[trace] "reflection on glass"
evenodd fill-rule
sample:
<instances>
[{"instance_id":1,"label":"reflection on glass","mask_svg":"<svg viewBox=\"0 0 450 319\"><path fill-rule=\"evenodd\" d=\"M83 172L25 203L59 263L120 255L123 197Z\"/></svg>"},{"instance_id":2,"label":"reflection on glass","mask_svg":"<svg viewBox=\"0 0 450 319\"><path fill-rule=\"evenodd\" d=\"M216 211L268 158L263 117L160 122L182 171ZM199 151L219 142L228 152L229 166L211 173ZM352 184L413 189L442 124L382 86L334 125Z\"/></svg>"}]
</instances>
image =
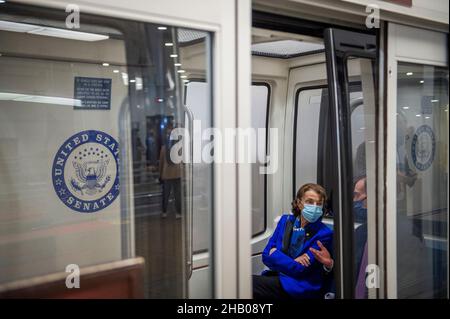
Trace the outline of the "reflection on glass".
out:
<instances>
[{"instance_id":1,"label":"reflection on glass","mask_svg":"<svg viewBox=\"0 0 450 319\"><path fill-rule=\"evenodd\" d=\"M204 79L202 90L189 100L192 108L203 116L207 126L211 127L210 35L204 32L95 16L85 14L80 32L102 35L92 41L65 37L0 29L2 52L0 59L0 169L0 284L65 271L67 265L75 264L82 268L139 256L145 259L143 290L147 298L180 298L192 296L189 287L194 287L206 297L211 297L211 269L208 255L200 263L194 259L193 235L201 233L203 247L211 250L212 168L208 163L192 175L191 163L175 163L170 154L173 146L183 138L168 139L172 130L188 126L183 98L190 79L200 77ZM8 9L11 5L5 5L1 19L27 21L32 25L58 27L61 23L48 17L38 17ZM63 179L51 179L55 172L52 164L61 147L68 152ZM66 147L71 138L85 131L100 133L81 150L76 141ZM191 204L193 198L202 202L194 218ZM104 198L108 205L93 209L93 201Z\"/></svg>"},{"instance_id":2,"label":"reflection on glass","mask_svg":"<svg viewBox=\"0 0 450 319\"><path fill-rule=\"evenodd\" d=\"M128 88L112 69L126 72L126 45L122 32L110 28L104 29L94 24L84 24L79 31L106 35L92 42L87 39L70 37L70 33L56 37L46 33L32 34L16 30L0 30L0 42L2 46L0 61L0 278L0 284L56 273L65 272L67 264L76 264L81 268L120 260L124 256L121 244L121 200L119 193L117 152L118 146L108 142L119 141L118 121L122 103L128 96ZM60 22L42 17L19 16L9 13L9 3L2 7L2 19L10 21L18 20L52 28L60 26ZM78 137L78 142L88 136L80 133L88 131L101 134L100 143L91 135L84 147L71 141L71 137ZM58 169L65 162L64 171ZM102 205L102 200L109 205Z\"/></svg>"},{"instance_id":3,"label":"reflection on glass","mask_svg":"<svg viewBox=\"0 0 450 319\"><path fill-rule=\"evenodd\" d=\"M448 70L434 66L398 63L397 100L397 282L399 298L447 298L448 267L447 262L448 232L448 208L447 204L448 194Z\"/></svg>"},{"instance_id":4,"label":"reflection on glass","mask_svg":"<svg viewBox=\"0 0 450 319\"><path fill-rule=\"evenodd\" d=\"M153 47L153 50L141 51L137 46L134 52L141 52L131 69L129 76L142 79L142 88L133 90L130 118L132 123L134 196L135 202L136 254L145 258L147 263L145 276L146 298L176 298L194 296L201 291L202 297L211 297L211 285L209 280L212 268L203 266L210 264L209 255L203 256L193 264L195 254L210 250L210 226L212 210L212 165L206 163L176 162L171 152L179 142L188 147L181 150L187 154L184 159L192 159L191 154L197 149L192 146L197 136L192 134L196 123L201 125L200 129L212 127L208 57L207 49L209 38L207 33L169 27L165 30L159 30L153 25L147 27L147 36ZM183 136L178 135L178 129L185 129ZM194 293L189 289L193 286L197 287ZM193 159L198 158L194 152ZM200 270L194 269L202 265Z\"/></svg>"},{"instance_id":5,"label":"reflection on glass","mask_svg":"<svg viewBox=\"0 0 450 319\"><path fill-rule=\"evenodd\" d=\"M208 251L210 235L208 230L210 219L212 193L212 173L211 164L203 163L194 163L193 168L194 179L193 192L193 223L194 227L193 238L193 245L194 253L200 253ZM189 82L186 87L186 105L192 111L193 117L197 124L201 125L202 129L206 129L212 127L212 117L208 92L209 88L209 84L203 80L195 80ZM194 158L201 158L201 149L212 141L211 137L202 141L202 148L194 149Z\"/></svg>"},{"instance_id":6,"label":"reflection on glass","mask_svg":"<svg viewBox=\"0 0 450 319\"><path fill-rule=\"evenodd\" d=\"M355 299L364 299L368 298L368 290L366 284L366 268L368 264L369 257L368 236L368 211L375 208L369 206L375 197L374 194L374 188L369 188L369 184L375 185L375 168L376 162L375 139L375 112L374 89L372 67L372 60L359 58L357 59L349 59L347 63L350 84L349 105L351 128L351 137L353 169L352 183L353 187L353 203L352 208L353 212L354 232L353 236L354 240L354 259Z\"/></svg>"}]
</instances>

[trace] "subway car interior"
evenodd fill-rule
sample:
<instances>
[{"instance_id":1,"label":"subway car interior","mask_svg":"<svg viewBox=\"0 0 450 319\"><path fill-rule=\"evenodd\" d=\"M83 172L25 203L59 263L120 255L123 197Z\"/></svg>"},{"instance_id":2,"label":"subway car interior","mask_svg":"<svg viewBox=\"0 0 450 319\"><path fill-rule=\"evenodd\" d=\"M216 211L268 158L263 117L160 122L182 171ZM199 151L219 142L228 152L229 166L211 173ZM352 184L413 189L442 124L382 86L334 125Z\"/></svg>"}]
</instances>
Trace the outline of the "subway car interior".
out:
<instances>
[{"instance_id":1,"label":"subway car interior","mask_svg":"<svg viewBox=\"0 0 450 319\"><path fill-rule=\"evenodd\" d=\"M123 4L109 7L90 3L87 12L81 11L81 24L75 31L66 28L67 13L52 1L7 1L0 4L0 286L0 298L133 298L251 298L251 277L266 269L261 256L282 214L288 214L299 187L306 183L318 183L326 189L328 198L322 220L333 232L333 279L322 298L448 298L448 8L446 32L382 21L382 28L367 29L362 18L356 21L287 14L289 0L279 11L272 11L270 1L242 1L249 4L244 54L237 44L228 51L226 39L234 35L225 22L217 22L221 30L171 19L130 19ZM227 122L229 118L242 116L245 128L255 129L258 157L240 172L237 164L217 163L205 159L220 152L213 147L221 137L213 128L240 127L239 121ZM171 162L168 138L180 128L187 134L182 136L184 163ZM81 268L81 290L63 288L70 264ZM239 61L244 61L247 82L252 84L241 103ZM374 265L375 282L361 291L358 287L368 265ZM235 14L227 3L218 15ZM356 210L355 202L364 202L364 210ZM273 168L263 175L260 168ZM227 92L233 81L240 83Z\"/></svg>"}]
</instances>

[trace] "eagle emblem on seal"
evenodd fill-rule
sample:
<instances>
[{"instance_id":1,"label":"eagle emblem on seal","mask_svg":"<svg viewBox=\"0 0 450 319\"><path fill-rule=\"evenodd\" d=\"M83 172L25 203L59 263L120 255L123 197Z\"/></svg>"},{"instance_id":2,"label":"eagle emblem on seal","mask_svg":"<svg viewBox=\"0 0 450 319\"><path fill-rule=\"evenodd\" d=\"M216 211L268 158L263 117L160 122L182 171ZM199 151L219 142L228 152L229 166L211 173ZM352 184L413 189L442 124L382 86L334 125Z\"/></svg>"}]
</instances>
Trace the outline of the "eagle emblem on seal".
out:
<instances>
[{"instance_id":1,"label":"eagle emblem on seal","mask_svg":"<svg viewBox=\"0 0 450 319\"><path fill-rule=\"evenodd\" d=\"M88 161L82 164L73 160L73 164L76 174L76 179L74 178L71 179L71 185L74 190L81 193L85 192L89 195L93 195L97 193L102 191L111 179L111 175L106 175L108 163L110 159L106 160Z\"/></svg>"}]
</instances>

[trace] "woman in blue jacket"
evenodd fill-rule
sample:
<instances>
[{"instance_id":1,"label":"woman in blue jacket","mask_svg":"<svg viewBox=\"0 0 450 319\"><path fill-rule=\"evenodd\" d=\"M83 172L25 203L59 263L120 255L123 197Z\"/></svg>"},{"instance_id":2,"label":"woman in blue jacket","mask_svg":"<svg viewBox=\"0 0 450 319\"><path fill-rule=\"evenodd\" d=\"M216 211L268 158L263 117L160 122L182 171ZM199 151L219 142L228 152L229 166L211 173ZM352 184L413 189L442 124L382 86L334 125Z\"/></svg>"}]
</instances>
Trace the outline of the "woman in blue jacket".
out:
<instances>
[{"instance_id":1,"label":"woman in blue jacket","mask_svg":"<svg viewBox=\"0 0 450 319\"><path fill-rule=\"evenodd\" d=\"M328 252L332 246L332 231L322 222L323 206L326 201L326 193L324 188L317 184L308 183L304 185L298 190L296 198L292 204L292 214L284 214L279 221L275 231L269 241L262 254L263 263L269 268L260 275L253 275L253 295L255 299L323 298L325 290L331 279L332 273L333 261Z\"/></svg>"}]
</instances>

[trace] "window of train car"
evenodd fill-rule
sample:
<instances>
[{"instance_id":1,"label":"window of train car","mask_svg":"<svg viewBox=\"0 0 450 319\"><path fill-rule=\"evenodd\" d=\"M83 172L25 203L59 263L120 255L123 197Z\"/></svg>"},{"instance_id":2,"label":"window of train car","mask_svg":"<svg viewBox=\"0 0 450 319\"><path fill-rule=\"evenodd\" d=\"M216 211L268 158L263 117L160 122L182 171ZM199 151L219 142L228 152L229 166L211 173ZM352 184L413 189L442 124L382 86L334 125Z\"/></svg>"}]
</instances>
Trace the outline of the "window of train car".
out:
<instances>
[{"instance_id":1,"label":"window of train car","mask_svg":"<svg viewBox=\"0 0 450 319\"><path fill-rule=\"evenodd\" d=\"M318 87L302 88L297 91L296 101L294 135L295 136L294 151L295 156L294 161L295 178L294 187L294 195L301 186L306 183L317 183L318 156L319 140L319 127L322 96L326 93L327 89L324 85L323 87Z\"/></svg>"},{"instance_id":2,"label":"window of train car","mask_svg":"<svg viewBox=\"0 0 450 319\"><path fill-rule=\"evenodd\" d=\"M251 165L252 185L252 233L253 237L262 233L266 230L267 220L267 206L266 204L267 198L266 182L267 174L260 174L260 168L263 163L259 162L259 156L257 156L257 162ZM259 154L267 155L268 111L270 100L270 86L265 83L253 83L252 87L251 112L251 127L257 130L260 129L265 129L265 134L261 134L257 133L257 139L263 139L261 142L256 140L258 147L263 146L265 150L258 150Z\"/></svg>"},{"instance_id":3,"label":"window of train car","mask_svg":"<svg viewBox=\"0 0 450 319\"><path fill-rule=\"evenodd\" d=\"M194 164L194 175L199 182L194 188L194 226L198 227L198 231L194 232L194 253L206 252L208 244L208 234L202 231L207 224L207 214L201 212L208 208L208 197L211 188L209 183L210 179L208 165L202 164ZM259 171L260 167L264 163L257 162L252 164L252 235L256 236L264 232L266 228L266 175L260 174ZM200 124L202 128L207 128L211 127L211 116L207 99L206 101L208 86L203 80L193 78L186 86L185 104L192 109L195 121ZM251 127L255 129L266 129L267 133L268 110L270 101L270 87L267 83L255 82L252 86L251 112L252 116L251 121ZM256 141L257 145L264 145L264 150L260 150L262 154L266 154L267 147L266 142L267 134L257 135L256 138L263 138L262 142ZM201 142L205 145L211 141L205 140Z\"/></svg>"},{"instance_id":4,"label":"window of train car","mask_svg":"<svg viewBox=\"0 0 450 319\"><path fill-rule=\"evenodd\" d=\"M323 185L326 189L329 196L331 193L330 184L326 167L330 166L327 160L329 151L329 124L328 111L329 105L327 85L319 86L303 87L297 90L296 97L294 120L294 138L293 163L293 199L300 187L306 183L317 183ZM326 203L326 208L324 214L323 222L333 229L333 213Z\"/></svg>"},{"instance_id":5,"label":"window of train car","mask_svg":"<svg viewBox=\"0 0 450 319\"><path fill-rule=\"evenodd\" d=\"M295 177L293 190L294 195L301 185L310 182L315 182L322 183L323 176L320 175L321 166L324 165L323 152L319 149L328 146L320 144L326 144L325 132L320 129L327 127L328 90L326 86L300 88L297 92L296 99L294 134L295 138L294 151L294 167ZM360 133L364 131L364 115L363 100L360 81L353 81L349 84L350 96L352 132L356 132L352 135L353 141L359 146L363 141L364 135ZM365 173L365 166L362 166L364 158L361 158L361 147L357 155L357 148L354 146L353 153L358 160L355 175L358 176ZM354 128L359 125L358 130ZM305 130L309 134L304 134ZM304 150L311 150L307 152Z\"/></svg>"},{"instance_id":6,"label":"window of train car","mask_svg":"<svg viewBox=\"0 0 450 319\"><path fill-rule=\"evenodd\" d=\"M448 266L448 231L448 117L448 69L426 65L414 64L399 62L397 72L397 230L397 285L399 298L447 298Z\"/></svg>"},{"instance_id":7,"label":"window of train car","mask_svg":"<svg viewBox=\"0 0 450 319\"><path fill-rule=\"evenodd\" d=\"M169 153L176 141L167 138L173 129L187 127L182 95L193 70L202 70L207 80L197 98L203 100L204 117L211 113L210 52L211 35L205 32L86 14L82 14L80 28L75 31L65 27L66 12L43 8L6 4L0 14L0 179L0 284L42 275L66 271L66 267L71 264L83 267L139 256L145 258L144 285L145 297L160 298L186 297L190 235L196 230L188 229L191 187L198 183L208 187L208 193L194 194L202 197L202 213L206 220L212 220L212 166L202 167L202 176L189 177L189 164L176 164ZM210 223L204 222L202 231L212 238ZM191 47L196 54L195 61L189 60ZM210 240L202 244L210 249Z\"/></svg>"}]
</instances>

